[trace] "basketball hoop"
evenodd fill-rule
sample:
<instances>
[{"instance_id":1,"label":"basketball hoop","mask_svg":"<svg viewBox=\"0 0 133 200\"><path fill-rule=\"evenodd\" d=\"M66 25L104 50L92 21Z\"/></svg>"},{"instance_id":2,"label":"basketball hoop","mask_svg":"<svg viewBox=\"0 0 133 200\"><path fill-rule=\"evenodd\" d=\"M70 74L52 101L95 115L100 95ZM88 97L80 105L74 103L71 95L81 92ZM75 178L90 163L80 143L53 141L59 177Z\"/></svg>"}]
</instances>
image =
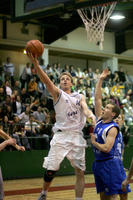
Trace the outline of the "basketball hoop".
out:
<instances>
[{"instance_id":1,"label":"basketball hoop","mask_svg":"<svg viewBox=\"0 0 133 200\"><path fill-rule=\"evenodd\" d=\"M98 45L99 45L100 50L103 50L103 48L104 34L105 26L114 9L117 3L118 2L114 2L116 1L108 3L94 6L78 9L77 11L81 18L85 26L87 33L87 38L89 41L90 42L94 42Z\"/></svg>"}]
</instances>

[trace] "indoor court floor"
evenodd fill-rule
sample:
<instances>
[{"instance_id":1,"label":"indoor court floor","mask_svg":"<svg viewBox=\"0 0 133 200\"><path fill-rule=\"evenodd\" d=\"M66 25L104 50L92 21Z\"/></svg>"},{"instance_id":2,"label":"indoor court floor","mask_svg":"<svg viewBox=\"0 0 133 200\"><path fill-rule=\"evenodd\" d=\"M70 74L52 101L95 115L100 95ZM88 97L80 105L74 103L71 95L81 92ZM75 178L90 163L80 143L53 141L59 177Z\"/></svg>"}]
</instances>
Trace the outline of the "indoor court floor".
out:
<instances>
[{"instance_id":1,"label":"indoor court floor","mask_svg":"<svg viewBox=\"0 0 133 200\"><path fill-rule=\"evenodd\" d=\"M5 200L37 200L38 197L40 193L43 180L42 178L34 178L30 179L26 179L10 180L4 181ZM59 176L61 177L57 177L54 179L49 192L48 191L48 195L47 200L73 200L75 199L74 190L75 176ZM96 194L96 192L93 175L85 175L85 185L84 200L99 200L99 195ZM133 200L133 181L132 179L130 184L132 191L129 195L129 200Z\"/></svg>"}]
</instances>

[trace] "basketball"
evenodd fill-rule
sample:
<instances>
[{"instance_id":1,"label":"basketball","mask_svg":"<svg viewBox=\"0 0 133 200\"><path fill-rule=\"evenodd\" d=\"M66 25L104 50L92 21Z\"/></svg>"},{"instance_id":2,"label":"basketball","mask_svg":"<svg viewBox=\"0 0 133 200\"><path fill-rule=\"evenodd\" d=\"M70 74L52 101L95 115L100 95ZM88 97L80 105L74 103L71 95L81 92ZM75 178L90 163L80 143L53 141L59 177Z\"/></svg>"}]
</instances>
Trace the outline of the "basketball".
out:
<instances>
[{"instance_id":1,"label":"basketball","mask_svg":"<svg viewBox=\"0 0 133 200\"><path fill-rule=\"evenodd\" d=\"M44 45L38 40L31 40L27 42L26 47L26 52L29 53L30 53L34 56L37 55L35 56L40 57L42 54L44 50Z\"/></svg>"}]
</instances>

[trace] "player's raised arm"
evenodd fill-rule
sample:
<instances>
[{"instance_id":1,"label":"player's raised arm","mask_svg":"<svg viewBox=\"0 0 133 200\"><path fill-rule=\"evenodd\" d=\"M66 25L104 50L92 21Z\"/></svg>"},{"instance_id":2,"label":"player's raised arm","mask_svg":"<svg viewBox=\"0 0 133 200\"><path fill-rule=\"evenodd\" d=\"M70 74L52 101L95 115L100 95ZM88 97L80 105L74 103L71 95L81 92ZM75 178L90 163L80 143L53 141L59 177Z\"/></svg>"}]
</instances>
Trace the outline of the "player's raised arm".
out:
<instances>
[{"instance_id":1,"label":"player's raised arm","mask_svg":"<svg viewBox=\"0 0 133 200\"><path fill-rule=\"evenodd\" d=\"M96 85L95 92L95 113L97 118L100 118L102 113L102 89L101 91L103 80L107 77L108 73L108 69L105 69L100 76L100 77Z\"/></svg>"},{"instance_id":2,"label":"player's raised arm","mask_svg":"<svg viewBox=\"0 0 133 200\"><path fill-rule=\"evenodd\" d=\"M20 146L15 143L17 142L13 142L13 138L12 138L1 129L0 130L0 137L4 139L5 140L6 140L4 144L7 145L8 145L6 141L12 142L12 144L11 145L15 147L18 151L25 151L25 147L24 146Z\"/></svg>"},{"instance_id":3,"label":"player's raised arm","mask_svg":"<svg viewBox=\"0 0 133 200\"><path fill-rule=\"evenodd\" d=\"M96 124L96 120L95 116L91 110L89 109L88 108L87 104L85 100L85 98L82 94L81 99L81 103L80 101L81 105L81 106L83 110L84 115L88 118L86 119L90 119L92 121L92 125L96 126L94 125Z\"/></svg>"},{"instance_id":4,"label":"player's raised arm","mask_svg":"<svg viewBox=\"0 0 133 200\"><path fill-rule=\"evenodd\" d=\"M59 90L53 83L48 76L42 69L39 65L37 58L37 56L33 56L31 53L27 53L28 56L33 64L37 71L37 73L41 80L46 86L49 92L52 96L54 101L56 101L58 97L60 92Z\"/></svg>"}]
</instances>

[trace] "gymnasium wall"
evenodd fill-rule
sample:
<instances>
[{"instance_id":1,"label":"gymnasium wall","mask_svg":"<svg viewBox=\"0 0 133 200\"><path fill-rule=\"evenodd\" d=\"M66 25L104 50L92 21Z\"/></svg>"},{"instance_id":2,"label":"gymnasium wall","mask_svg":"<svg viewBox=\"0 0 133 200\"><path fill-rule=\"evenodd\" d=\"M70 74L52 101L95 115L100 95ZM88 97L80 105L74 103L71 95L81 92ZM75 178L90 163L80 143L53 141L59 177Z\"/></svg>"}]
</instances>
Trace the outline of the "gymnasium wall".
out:
<instances>
[{"instance_id":1,"label":"gymnasium wall","mask_svg":"<svg viewBox=\"0 0 133 200\"><path fill-rule=\"evenodd\" d=\"M105 39L103 44L104 48L102 52L96 44L90 43L88 42L85 28L81 27L68 34L64 37L54 42L50 45L43 44L49 49L56 49L60 48L60 51L65 50L69 52L73 51L80 51L80 53L88 55L88 57L86 58L82 58L79 53L78 58L77 56L73 57L69 56L57 55L56 56L51 53L49 55L49 63L51 64L59 62L63 67L66 63L71 65L72 64L77 67L81 67L83 70L87 66L92 67L94 71L97 68L102 69L104 59L101 59L101 61L95 60L95 58L92 59L91 56L95 55L98 59L98 57L103 57L110 58L114 56L119 57L123 57L123 60L126 60L122 64L124 68L125 68L133 74L133 71L131 66L128 62L130 59L133 64L133 61L132 54L131 50L126 52L122 56L120 55L114 54L115 50L115 42L114 33L106 32L105 33ZM29 61L27 57L23 53L24 48L27 41L33 39L41 39L41 33L40 26L38 25L32 24L28 24L24 27L27 31L27 33L23 33L22 29L23 27L23 23L11 23L10 20L7 20L7 39L3 39L2 36L2 19L0 19L0 61L5 62L7 56L10 56L15 66L15 75L21 74L21 72L27 61L28 62ZM127 58L127 62L126 61Z\"/></svg>"},{"instance_id":2,"label":"gymnasium wall","mask_svg":"<svg viewBox=\"0 0 133 200\"><path fill-rule=\"evenodd\" d=\"M0 163L2 170L3 178L6 179L29 178L38 177L43 177L44 171L43 167L42 169L42 164L45 156L47 155L48 151L49 150L31 150L33 151L19 152L18 151L6 152L4 151L0 152ZM69 175L74 174L74 171L69 162L66 158L61 165L60 169L57 174L58 175ZM94 156L92 150L92 148L87 148L86 151L86 169L85 173L92 173L92 164L94 160ZM131 146L125 148L124 157L124 166L125 168L129 168L130 164L132 158L133 146Z\"/></svg>"},{"instance_id":3,"label":"gymnasium wall","mask_svg":"<svg viewBox=\"0 0 133 200\"><path fill-rule=\"evenodd\" d=\"M101 53L101 51L97 45L93 43L90 43L87 39L87 34L85 28L81 28L83 27L79 28L78 28L72 32L68 34L67 35L66 40L63 40L62 38L56 41L51 44L54 47L59 47L71 49L86 51L95 52ZM105 36L103 44L104 49L103 49L102 53L115 53L115 42L114 33L105 32Z\"/></svg>"}]
</instances>

